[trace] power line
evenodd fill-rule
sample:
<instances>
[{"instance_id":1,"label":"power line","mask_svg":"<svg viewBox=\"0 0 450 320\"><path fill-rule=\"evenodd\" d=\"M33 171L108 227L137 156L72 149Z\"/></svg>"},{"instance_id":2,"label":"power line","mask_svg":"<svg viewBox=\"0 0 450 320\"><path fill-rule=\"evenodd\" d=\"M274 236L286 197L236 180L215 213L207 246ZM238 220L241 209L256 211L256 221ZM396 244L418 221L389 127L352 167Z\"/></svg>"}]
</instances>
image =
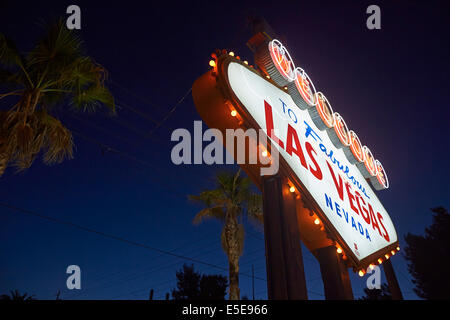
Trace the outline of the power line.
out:
<instances>
[{"instance_id":1,"label":"power line","mask_svg":"<svg viewBox=\"0 0 450 320\"><path fill-rule=\"evenodd\" d=\"M155 120L147 114L124 103L118 103L133 112L150 121L156 125L150 132L148 136L152 136L154 132L162 126L174 112L177 108L186 98L192 90L192 86L183 96L169 111L163 118L160 122ZM157 108L164 110L168 110L162 107L161 106L141 97L137 95L130 90L121 85L116 82L111 80L111 83L125 91L131 95L152 106L159 107Z\"/></svg>"},{"instance_id":2,"label":"power line","mask_svg":"<svg viewBox=\"0 0 450 320\"><path fill-rule=\"evenodd\" d=\"M120 84L110 79L109 81L110 83L126 92L132 96L151 106L156 107L162 110L167 110L167 108L165 108L147 99L142 98L142 97L137 95L130 90L126 88Z\"/></svg>"},{"instance_id":3,"label":"power line","mask_svg":"<svg viewBox=\"0 0 450 320\"><path fill-rule=\"evenodd\" d=\"M148 166L154 169L158 169L158 166L155 165L145 161L139 159L127 153L128 152L121 151L117 149L105 144L94 138L89 137L76 131L72 129L69 130L84 139L90 142L98 145L108 152L112 152L118 154L119 154L127 158L143 165Z\"/></svg>"},{"instance_id":4,"label":"power line","mask_svg":"<svg viewBox=\"0 0 450 320\"><path fill-rule=\"evenodd\" d=\"M143 276L151 272L177 264L178 263L172 263L169 265L165 265L157 267L153 266L149 269L148 267L138 271L124 274L126 271L113 272L106 274L102 272L100 277L95 277L95 280L90 282L91 286L86 288L86 286L84 291L95 289L104 288L106 287L102 285L91 285L100 283L107 279L110 280L109 278L115 276L119 276L119 278L112 281L116 283L114 285L133 280ZM207 233L199 239L197 239L188 243L187 247L185 243L183 246L179 246L169 251L174 252L183 248L187 248L190 250L184 251L185 254L194 250L199 250L191 245L201 242L210 237L217 232L213 230ZM203 251L199 254L193 257L196 258L202 256L202 257L216 250L215 248L211 250ZM86 293L84 292L68 297L73 298ZM155 258L156 260L164 256L160 255ZM216 240L211 243L216 243L220 241L220 239ZM136 276L132 278L129 276ZM106 286L109 288L110 286Z\"/></svg>"},{"instance_id":5,"label":"power line","mask_svg":"<svg viewBox=\"0 0 450 320\"><path fill-rule=\"evenodd\" d=\"M33 211L4 203L0 203L0 206L19 212L40 218L49 221L59 224L69 226L80 230L98 235L107 238L125 243L134 246L139 247L165 255L171 256L187 261L189 261L203 265L216 269L224 271L228 271L229 270L225 267L210 263L194 258L178 254L141 243L111 234L100 231L67 221L66 221L38 213ZM255 279L267 282L267 279L255 276L254 279ZM244 273L239 274L246 277L252 278L252 275ZM320 294L307 290L313 294Z\"/></svg>"},{"instance_id":6,"label":"power line","mask_svg":"<svg viewBox=\"0 0 450 320\"><path fill-rule=\"evenodd\" d=\"M97 139L84 135L77 131L70 129L72 132L85 140L97 145L101 147L103 152L109 152L117 154L142 165L152 168L156 172L160 172L160 167L156 165L140 159L126 152L122 151L110 146L105 144ZM173 186L165 184L165 182L159 182L158 186L170 192L168 193L173 196L173 195L177 194L180 196L185 197L186 195L175 191Z\"/></svg>"},{"instance_id":7,"label":"power line","mask_svg":"<svg viewBox=\"0 0 450 320\"><path fill-rule=\"evenodd\" d=\"M33 211L21 208L11 205L4 203L0 203L0 207L1 206L26 214L38 217L58 224L65 225L107 238L122 242L131 245L149 250L160 253L160 254L172 256L180 259L189 261L207 266L218 269L224 271L228 271L228 269L226 268L197 259L182 255L178 254L151 246L121 237L100 231L77 224L52 217L37 213ZM266 281L266 279L260 278L255 278L259 280ZM241 274L244 276L251 277L251 275L245 274Z\"/></svg>"},{"instance_id":8,"label":"power line","mask_svg":"<svg viewBox=\"0 0 450 320\"><path fill-rule=\"evenodd\" d=\"M117 98L118 105L116 106L121 107L123 107L146 119L155 124L159 123L158 122L158 121L154 119L147 114L129 105L118 99Z\"/></svg>"},{"instance_id":9,"label":"power line","mask_svg":"<svg viewBox=\"0 0 450 320\"><path fill-rule=\"evenodd\" d=\"M119 136L117 135L96 124L91 122L86 119L81 118L72 113L66 113L69 115L73 118L88 125L89 126L106 134L110 135L116 139L126 143L129 144L130 142L129 140L124 138L125 137Z\"/></svg>"},{"instance_id":10,"label":"power line","mask_svg":"<svg viewBox=\"0 0 450 320\"><path fill-rule=\"evenodd\" d=\"M185 99L190 93L192 90L192 88L189 88L189 89L185 94L174 106L160 122L150 131L149 135L152 135L160 126L164 124L164 123L173 113L177 108Z\"/></svg>"},{"instance_id":11,"label":"power line","mask_svg":"<svg viewBox=\"0 0 450 320\"><path fill-rule=\"evenodd\" d=\"M149 133L137 128L132 124L126 121L125 119L117 117L112 117L111 120L112 121L116 123L134 133L139 136L145 140L148 139L158 143L164 146L168 145L167 144L165 140L164 142L161 138L150 135ZM137 147L141 145L142 143L133 142L136 148Z\"/></svg>"},{"instance_id":12,"label":"power line","mask_svg":"<svg viewBox=\"0 0 450 320\"><path fill-rule=\"evenodd\" d=\"M171 263L153 267L147 270L143 270L140 272L124 275L124 278L120 278L112 281L113 282L106 285L102 285L92 286L88 288L85 288L85 291L69 297L72 299L84 294L90 293L94 290L109 288L127 282L135 280L155 271L177 265L180 262L174 262L176 263ZM205 251L191 258L194 258L202 257L216 250L216 247L215 249ZM175 250L171 250L172 253ZM86 290L92 290L89 292ZM96 283L101 282L100 280Z\"/></svg>"}]
</instances>

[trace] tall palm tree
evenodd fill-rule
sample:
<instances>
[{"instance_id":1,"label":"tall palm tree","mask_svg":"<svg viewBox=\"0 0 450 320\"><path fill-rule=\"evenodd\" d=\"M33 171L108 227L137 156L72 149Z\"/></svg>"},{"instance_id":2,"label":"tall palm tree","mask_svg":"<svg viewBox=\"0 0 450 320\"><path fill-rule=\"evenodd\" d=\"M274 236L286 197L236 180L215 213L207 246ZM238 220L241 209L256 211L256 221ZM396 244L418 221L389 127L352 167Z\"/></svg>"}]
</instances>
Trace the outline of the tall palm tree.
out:
<instances>
[{"instance_id":1,"label":"tall palm tree","mask_svg":"<svg viewBox=\"0 0 450 320\"><path fill-rule=\"evenodd\" d=\"M222 247L228 258L229 264L229 300L239 300L240 295L239 284L239 260L243 250L244 240L244 230L242 222L242 217L245 213L249 217L257 221L262 223L263 221L261 196L251 191L251 182L249 178L241 176L241 168L235 173L224 172L217 175L216 179L217 189L203 191L198 195L192 195L188 197L195 201L201 202L206 207L197 213L193 221L195 225L207 218L216 218L223 222L224 224L221 234L221 239Z\"/></svg>"},{"instance_id":2,"label":"tall palm tree","mask_svg":"<svg viewBox=\"0 0 450 320\"><path fill-rule=\"evenodd\" d=\"M10 295L5 295L7 294L0 295L0 300L11 300L20 301L35 300L34 295L31 295L31 296L26 293L22 294L20 294L18 290L13 290L15 291L10 291Z\"/></svg>"},{"instance_id":3,"label":"tall palm tree","mask_svg":"<svg viewBox=\"0 0 450 320\"><path fill-rule=\"evenodd\" d=\"M53 115L55 107L70 108L81 111L94 111L101 105L107 106L110 111L114 112L114 98L104 84L107 74L106 70L92 59L84 54L82 42L75 32L66 28L65 23L61 20L55 24L47 27L47 31L44 37L38 41L28 53L24 54L19 51L11 40L0 33L0 91L0 98L7 102L7 110L0 110L0 177L9 164L14 164L20 171L30 167L37 155L43 150L43 161L47 164L60 163L66 158L72 158L73 152L73 141L71 132Z\"/></svg>"}]
</instances>

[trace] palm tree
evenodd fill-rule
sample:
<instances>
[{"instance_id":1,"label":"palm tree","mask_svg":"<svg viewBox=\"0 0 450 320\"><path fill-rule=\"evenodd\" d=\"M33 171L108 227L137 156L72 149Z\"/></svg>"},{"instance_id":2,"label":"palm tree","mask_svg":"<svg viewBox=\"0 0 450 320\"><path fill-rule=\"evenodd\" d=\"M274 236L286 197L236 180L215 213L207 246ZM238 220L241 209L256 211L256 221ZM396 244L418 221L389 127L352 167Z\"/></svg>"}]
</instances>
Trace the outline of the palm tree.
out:
<instances>
[{"instance_id":1,"label":"palm tree","mask_svg":"<svg viewBox=\"0 0 450 320\"><path fill-rule=\"evenodd\" d=\"M223 222L224 224L221 234L221 239L222 247L228 258L229 264L229 284L230 289L229 296L229 300L239 300L240 295L239 286L239 260L243 250L244 240L244 229L242 223L242 216L246 213L248 217L262 223L263 221L261 196L251 191L251 180L247 177L241 177L241 168L235 174L227 172L218 174L216 178L217 188L212 190L207 190L202 192L198 195L192 195L188 197L195 201L201 202L206 207L197 213L193 220L194 224L198 224L206 218L216 218Z\"/></svg>"},{"instance_id":2,"label":"palm tree","mask_svg":"<svg viewBox=\"0 0 450 320\"><path fill-rule=\"evenodd\" d=\"M73 141L71 132L53 115L56 107L70 108L80 111L94 111L101 105L106 105L114 114L114 98L104 84L107 74L106 70L91 58L85 55L82 46L82 42L75 32L66 28L64 22L61 20L55 24L47 27L47 32L43 38L37 42L30 52L24 54L20 53L12 41L0 33L0 89L7 91L0 94L0 99L9 98L8 110L0 110L0 177L10 163L22 170L29 168L37 155L43 150L43 161L47 164L60 163L66 158L73 158Z\"/></svg>"},{"instance_id":3,"label":"palm tree","mask_svg":"<svg viewBox=\"0 0 450 320\"><path fill-rule=\"evenodd\" d=\"M18 301L35 300L34 295L31 295L31 296L26 293L22 294L20 294L18 290L13 290L15 291L10 291L10 295L5 295L7 294L0 295L0 300L11 300Z\"/></svg>"}]
</instances>

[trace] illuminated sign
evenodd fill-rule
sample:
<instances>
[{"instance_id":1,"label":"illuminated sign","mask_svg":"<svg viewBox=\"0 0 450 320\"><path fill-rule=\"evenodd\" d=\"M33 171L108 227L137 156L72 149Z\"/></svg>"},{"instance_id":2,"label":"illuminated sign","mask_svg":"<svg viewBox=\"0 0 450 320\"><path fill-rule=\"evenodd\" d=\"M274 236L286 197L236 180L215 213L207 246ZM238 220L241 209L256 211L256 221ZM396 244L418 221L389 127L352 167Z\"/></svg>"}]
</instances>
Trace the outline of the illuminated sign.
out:
<instances>
[{"instance_id":1,"label":"illuminated sign","mask_svg":"<svg viewBox=\"0 0 450 320\"><path fill-rule=\"evenodd\" d=\"M316 89L311 79L302 68L296 67L287 49L276 39L258 47L255 54L255 62L264 73L257 71L234 55L223 53L212 62L213 69L198 79L193 86L194 102L204 121L210 126L224 132L230 128L262 129L271 142L263 152L267 157L274 153L274 148L278 151L281 173L289 178L292 185L291 190L299 190L302 198L313 206L308 220L299 221L299 228L305 228L305 243L311 250L330 245L330 241L338 241L338 250L343 251L359 267L366 267L375 261L384 261L386 253L398 247L398 238L392 220L369 184L377 190L386 189L389 185L386 173L380 161L374 158L369 148L362 144L356 133L348 128L342 116L333 110L332 105L324 94ZM257 185L261 186L261 176L255 165L241 165ZM326 226L326 234L331 233L331 238L323 234Z\"/></svg>"},{"instance_id":2,"label":"illuminated sign","mask_svg":"<svg viewBox=\"0 0 450 320\"><path fill-rule=\"evenodd\" d=\"M366 146L362 148L360 141L354 132L349 130L342 116L336 112L332 113L331 107L328 101L322 93L316 93L314 85L312 81L303 69L296 67L287 49L282 45L280 41L274 39L270 41L267 48L261 47L256 54L256 62L262 69L266 71L276 84L280 86L288 86L290 95L295 103L300 109L305 110L312 109L311 114L317 127L323 130L324 126L318 122L323 121L326 130L335 147L339 148L343 148L348 160L353 164L356 163L364 177L369 179L375 189L380 190L385 189L389 187L387 176L381 163L378 159L374 159L372 154Z\"/></svg>"},{"instance_id":3,"label":"illuminated sign","mask_svg":"<svg viewBox=\"0 0 450 320\"><path fill-rule=\"evenodd\" d=\"M273 141L281 156L314 199L327 218L359 260L361 260L386 247L397 242L397 233L387 212L372 190L358 167L347 159L343 146L348 146L355 140L355 153L360 159L364 153L372 159L370 150L363 148L365 153L361 152L358 138L348 130L342 118L335 112L333 118L329 117L330 108L322 106L320 110L329 110L322 113L329 124L333 121L338 124L330 128L324 123L321 130L308 111L297 108L291 96L271 83L240 64L231 62L227 69L227 75L231 89L248 113ZM378 163L371 160L368 167L371 171ZM294 115L289 117L288 110ZM268 131L273 128L272 134Z\"/></svg>"}]
</instances>

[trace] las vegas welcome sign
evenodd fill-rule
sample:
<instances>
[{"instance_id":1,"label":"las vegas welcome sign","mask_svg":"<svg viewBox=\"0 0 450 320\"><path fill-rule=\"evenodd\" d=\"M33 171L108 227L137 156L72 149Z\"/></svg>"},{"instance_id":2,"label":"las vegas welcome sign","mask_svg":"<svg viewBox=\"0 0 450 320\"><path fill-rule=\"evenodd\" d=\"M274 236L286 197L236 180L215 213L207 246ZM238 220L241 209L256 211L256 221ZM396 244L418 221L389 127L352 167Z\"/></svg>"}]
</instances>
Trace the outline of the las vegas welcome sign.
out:
<instances>
[{"instance_id":1,"label":"las vegas welcome sign","mask_svg":"<svg viewBox=\"0 0 450 320\"><path fill-rule=\"evenodd\" d=\"M270 139L272 148L278 149L281 161L287 165L289 178L293 181L299 182L298 189L303 191L314 204L314 209L320 212L321 220L337 237L356 267L367 267L369 264L389 258L398 244L397 234L390 216L372 189L379 190L388 188L388 179L381 162L374 158L369 148L362 145L355 132L348 129L343 118L331 109L331 105L323 93L317 92L311 80L303 69L296 68L286 48L278 40L273 40L260 46L256 52L255 60L260 70L256 70L232 54L217 59L213 70L199 79L198 82L215 82L208 89L203 85L194 85L194 100L201 115L209 125L225 126L222 114L220 120L212 121L213 113L221 113L212 107L217 104L221 108L229 108L230 102L251 127L263 130ZM216 103L206 91L216 90L223 101ZM207 104L207 109L200 107ZM208 96L207 99L198 98Z\"/></svg>"}]
</instances>

